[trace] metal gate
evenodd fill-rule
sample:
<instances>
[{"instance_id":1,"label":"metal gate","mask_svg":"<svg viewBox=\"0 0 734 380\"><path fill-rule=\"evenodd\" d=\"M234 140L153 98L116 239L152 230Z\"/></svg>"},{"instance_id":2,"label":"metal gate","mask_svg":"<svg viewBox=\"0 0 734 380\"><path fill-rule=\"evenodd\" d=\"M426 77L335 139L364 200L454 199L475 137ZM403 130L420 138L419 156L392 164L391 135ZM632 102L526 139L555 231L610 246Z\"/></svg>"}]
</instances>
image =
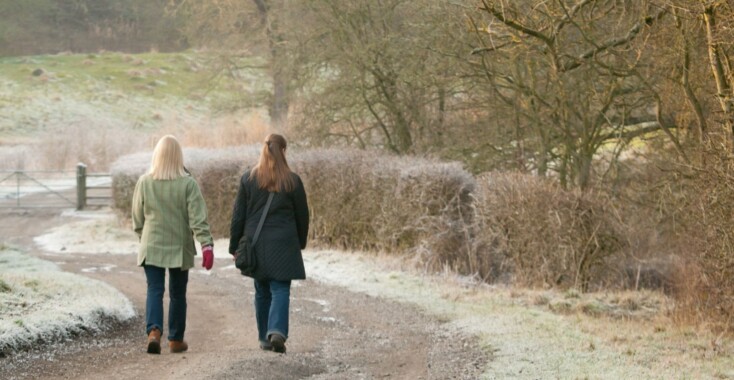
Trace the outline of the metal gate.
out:
<instances>
[{"instance_id":1,"label":"metal gate","mask_svg":"<svg viewBox=\"0 0 734 380\"><path fill-rule=\"evenodd\" d=\"M0 208L65 208L74 207L78 209L82 209L88 206L105 206L111 204L111 175L106 173L87 173L85 164L79 164L76 171L26 171L22 170L6 171L0 171Z\"/></svg>"}]
</instances>

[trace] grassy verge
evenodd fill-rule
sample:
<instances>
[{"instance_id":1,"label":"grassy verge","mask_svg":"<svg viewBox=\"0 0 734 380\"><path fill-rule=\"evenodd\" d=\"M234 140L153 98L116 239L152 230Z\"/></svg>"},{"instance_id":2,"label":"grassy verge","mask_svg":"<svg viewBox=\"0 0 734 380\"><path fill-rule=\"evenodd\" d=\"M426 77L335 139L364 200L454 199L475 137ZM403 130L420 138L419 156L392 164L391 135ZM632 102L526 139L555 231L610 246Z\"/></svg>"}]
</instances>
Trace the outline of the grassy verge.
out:
<instances>
[{"instance_id":1,"label":"grassy verge","mask_svg":"<svg viewBox=\"0 0 734 380\"><path fill-rule=\"evenodd\" d=\"M675 327L668 313L669 300L660 294L648 293L591 293L583 295L573 293L542 292L512 288L487 286L455 275L427 276L404 270L402 264L389 258L329 251L305 253L308 275L326 283L345 287L352 291L361 292L417 305L445 322L446 329L475 336L493 358L482 377L488 379L508 378L517 379L671 379L704 378L734 378L733 345L707 332Z\"/></svg>"},{"instance_id":2,"label":"grassy verge","mask_svg":"<svg viewBox=\"0 0 734 380\"><path fill-rule=\"evenodd\" d=\"M84 277L60 271L53 263L35 258L12 248L4 247L0 252L0 356L5 356L19 350L27 349L38 343L50 343L64 340L81 333L93 333L104 329L117 322L122 322L134 317L135 313L129 300L117 290L104 283Z\"/></svg>"}]
</instances>

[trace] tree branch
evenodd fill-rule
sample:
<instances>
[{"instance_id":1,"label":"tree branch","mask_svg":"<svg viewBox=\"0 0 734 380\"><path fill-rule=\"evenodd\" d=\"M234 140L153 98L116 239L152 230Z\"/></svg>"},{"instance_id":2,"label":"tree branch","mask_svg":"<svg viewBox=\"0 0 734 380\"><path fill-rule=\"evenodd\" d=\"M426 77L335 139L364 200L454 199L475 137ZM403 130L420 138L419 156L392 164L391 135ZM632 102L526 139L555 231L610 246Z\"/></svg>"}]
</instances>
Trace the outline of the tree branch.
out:
<instances>
[{"instance_id":1,"label":"tree branch","mask_svg":"<svg viewBox=\"0 0 734 380\"><path fill-rule=\"evenodd\" d=\"M678 127L673 124L663 126L657 121L653 120L651 121L641 122L636 124L621 126L620 130L600 135L598 141L602 142L615 139L619 139L628 141L634 138L639 137L654 132L665 129L674 129Z\"/></svg>"},{"instance_id":2,"label":"tree branch","mask_svg":"<svg viewBox=\"0 0 734 380\"><path fill-rule=\"evenodd\" d=\"M503 12L488 4L487 0L482 0L484 7L480 7L479 9L490 13L491 14L505 25L522 33L539 39L549 46L552 46L553 40L539 31L525 26L513 20L508 19Z\"/></svg>"},{"instance_id":3,"label":"tree branch","mask_svg":"<svg viewBox=\"0 0 734 380\"><path fill-rule=\"evenodd\" d=\"M595 0L582 0L571 8L569 11L562 0L558 0L558 2L565 14L563 18L555 27L551 38L555 40L557 36L561 31L573 18L582 8Z\"/></svg>"},{"instance_id":4,"label":"tree branch","mask_svg":"<svg viewBox=\"0 0 734 380\"><path fill-rule=\"evenodd\" d=\"M661 9L658 13L652 16L649 16L633 25L624 37L613 38L600 45L586 51L572 61L566 63L560 68L561 72L569 71L580 67L584 61L612 48L626 44L634 40L642 29L643 25L651 25L662 17L667 12L665 9Z\"/></svg>"}]
</instances>

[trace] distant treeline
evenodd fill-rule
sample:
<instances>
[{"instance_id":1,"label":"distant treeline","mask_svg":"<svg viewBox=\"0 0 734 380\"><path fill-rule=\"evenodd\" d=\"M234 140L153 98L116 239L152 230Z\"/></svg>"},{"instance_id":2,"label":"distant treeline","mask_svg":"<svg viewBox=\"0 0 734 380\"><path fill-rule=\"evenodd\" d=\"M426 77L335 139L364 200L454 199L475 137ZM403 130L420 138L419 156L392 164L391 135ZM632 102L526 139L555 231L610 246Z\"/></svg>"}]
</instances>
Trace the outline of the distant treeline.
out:
<instances>
[{"instance_id":1,"label":"distant treeline","mask_svg":"<svg viewBox=\"0 0 734 380\"><path fill-rule=\"evenodd\" d=\"M165 11L168 0L2 0L0 4L0 56L11 56L49 54L64 52L82 53L99 51L103 49L133 53L153 50L164 51L174 51L184 49L188 45L186 39L179 31L179 21Z\"/></svg>"}]
</instances>

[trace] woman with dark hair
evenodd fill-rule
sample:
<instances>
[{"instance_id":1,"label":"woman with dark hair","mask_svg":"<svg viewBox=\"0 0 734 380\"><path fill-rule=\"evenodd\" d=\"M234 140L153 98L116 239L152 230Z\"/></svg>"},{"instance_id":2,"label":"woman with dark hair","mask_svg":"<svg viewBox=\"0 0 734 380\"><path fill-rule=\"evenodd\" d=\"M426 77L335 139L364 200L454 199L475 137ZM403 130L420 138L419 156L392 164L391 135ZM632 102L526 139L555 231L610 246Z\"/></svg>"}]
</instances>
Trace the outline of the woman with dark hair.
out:
<instances>
[{"instance_id":1,"label":"woman with dark hair","mask_svg":"<svg viewBox=\"0 0 734 380\"><path fill-rule=\"evenodd\" d=\"M286 140L282 135L272 134L266 137L257 165L243 174L234 206L231 224L229 252L235 257L238 244L243 235L250 237L254 235L270 194L273 196L262 227L254 248L257 261L257 268L251 276L254 280L255 292L255 309L259 340L261 349L282 353L286 351L285 343L288 337L290 289L291 281L305 279L305 271L301 252L306 246L309 224L309 213L306 194L300 177L291 171L286 160Z\"/></svg>"}]
</instances>

